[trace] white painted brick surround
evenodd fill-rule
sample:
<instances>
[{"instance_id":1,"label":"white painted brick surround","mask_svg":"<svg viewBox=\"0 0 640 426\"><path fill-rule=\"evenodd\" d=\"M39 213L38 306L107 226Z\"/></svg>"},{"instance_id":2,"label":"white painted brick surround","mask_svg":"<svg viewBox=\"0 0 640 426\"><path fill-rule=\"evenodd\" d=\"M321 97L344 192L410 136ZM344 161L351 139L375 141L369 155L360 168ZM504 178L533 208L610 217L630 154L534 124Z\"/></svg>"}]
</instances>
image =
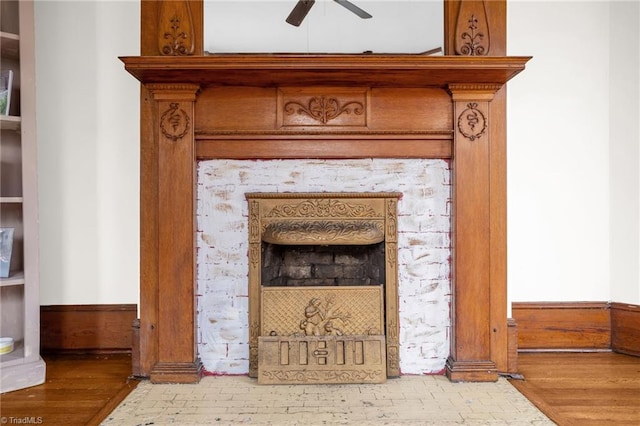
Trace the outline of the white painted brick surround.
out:
<instances>
[{"instance_id":1,"label":"white painted brick surround","mask_svg":"<svg viewBox=\"0 0 640 426\"><path fill-rule=\"evenodd\" d=\"M248 374L248 204L243 194L250 192L399 192L403 194L398 204L399 262L400 367L403 374L437 374L442 372L449 352L450 308L450 210L451 192L449 162L441 160L400 159L361 159L357 160L212 160L200 162L198 167L197 236L197 331L198 351L206 372L218 374Z\"/></svg>"}]
</instances>

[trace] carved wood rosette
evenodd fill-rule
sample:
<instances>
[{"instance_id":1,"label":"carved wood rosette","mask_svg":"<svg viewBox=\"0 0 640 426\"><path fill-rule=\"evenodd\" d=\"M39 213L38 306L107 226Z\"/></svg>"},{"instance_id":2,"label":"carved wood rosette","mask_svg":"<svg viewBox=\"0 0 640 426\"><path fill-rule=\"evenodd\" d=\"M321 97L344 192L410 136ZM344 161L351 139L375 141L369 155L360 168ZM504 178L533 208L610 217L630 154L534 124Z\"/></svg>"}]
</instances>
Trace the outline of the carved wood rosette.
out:
<instances>
[{"instance_id":1,"label":"carved wood rosette","mask_svg":"<svg viewBox=\"0 0 640 426\"><path fill-rule=\"evenodd\" d=\"M176 141L184 137L190 131L191 121L187 112L182 109L176 101L169 104L169 108L162 113L160 117L160 129L163 135L171 140Z\"/></svg>"},{"instance_id":2,"label":"carved wood rosette","mask_svg":"<svg viewBox=\"0 0 640 426\"><path fill-rule=\"evenodd\" d=\"M158 159L157 179L159 191L157 195L158 211L157 224L158 228L157 247L158 269L158 322L156 326L158 338L158 358L150 373L151 381L155 383L191 383L199 381L201 373L201 365L195 350L195 315L184 316L183 312L195 312L195 221L193 213L195 206L195 147L193 126L194 104L199 86L190 84L148 84L147 88L151 94L155 103L156 142ZM166 206L181 206L181 209L167 209ZM178 335L180 342L175 342Z\"/></svg>"},{"instance_id":3,"label":"carved wood rosette","mask_svg":"<svg viewBox=\"0 0 640 426\"><path fill-rule=\"evenodd\" d=\"M464 110L458 115L457 124L458 131L466 138L473 141L485 134L487 128L488 122L487 118L479 106L477 102L469 102Z\"/></svg>"}]
</instances>

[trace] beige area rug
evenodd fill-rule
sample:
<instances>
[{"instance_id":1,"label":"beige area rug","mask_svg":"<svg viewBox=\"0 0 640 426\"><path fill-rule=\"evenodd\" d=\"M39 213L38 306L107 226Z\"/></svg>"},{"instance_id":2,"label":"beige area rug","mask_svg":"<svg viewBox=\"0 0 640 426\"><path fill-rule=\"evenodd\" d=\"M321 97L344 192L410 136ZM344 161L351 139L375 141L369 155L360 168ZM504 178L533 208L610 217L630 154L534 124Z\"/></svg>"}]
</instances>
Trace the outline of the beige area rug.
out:
<instances>
[{"instance_id":1,"label":"beige area rug","mask_svg":"<svg viewBox=\"0 0 640 426\"><path fill-rule=\"evenodd\" d=\"M239 424L256 425L338 425L342 424L377 425L555 425L503 377L494 383L451 383L445 376L406 376L388 380L386 384L361 385L258 385L257 380L244 376L206 376L197 384L154 385L145 380L104 420L103 425L231 425Z\"/></svg>"}]
</instances>

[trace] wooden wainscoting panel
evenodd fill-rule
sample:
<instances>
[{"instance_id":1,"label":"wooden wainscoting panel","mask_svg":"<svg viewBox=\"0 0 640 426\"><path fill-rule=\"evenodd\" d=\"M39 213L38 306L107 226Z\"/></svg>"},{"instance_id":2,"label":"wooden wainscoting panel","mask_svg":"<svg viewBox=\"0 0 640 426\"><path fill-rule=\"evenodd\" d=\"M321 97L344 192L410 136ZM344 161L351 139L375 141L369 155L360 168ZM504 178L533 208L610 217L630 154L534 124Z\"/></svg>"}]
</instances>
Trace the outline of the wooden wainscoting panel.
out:
<instances>
[{"instance_id":1,"label":"wooden wainscoting panel","mask_svg":"<svg viewBox=\"0 0 640 426\"><path fill-rule=\"evenodd\" d=\"M623 303L611 303L611 317L612 339L611 346L614 351L631 355L640 356L640 305L636 305Z\"/></svg>"},{"instance_id":2,"label":"wooden wainscoting panel","mask_svg":"<svg viewBox=\"0 0 640 426\"><path fill-rule=\"evenodd\" d=\"M518 350L609 350L611 346L611 320L608 302L513 302L512 307L512 315L518 326Z\"/></svg>"},{"instance_id":3,"label":"wooden wainscoting panel","mask_svg":"<svg viewBox=\"0 0 640 426\"><path fill-rule=\"evenodd\" d=\"M41 306L40 312L41 318L41 347L43 352L65 352L69 351L88 352L130 352L132 347L132 325L137 315L137 304L132 304L94 304L90 305L61 305Z\"/></svg>"}]
</instances>

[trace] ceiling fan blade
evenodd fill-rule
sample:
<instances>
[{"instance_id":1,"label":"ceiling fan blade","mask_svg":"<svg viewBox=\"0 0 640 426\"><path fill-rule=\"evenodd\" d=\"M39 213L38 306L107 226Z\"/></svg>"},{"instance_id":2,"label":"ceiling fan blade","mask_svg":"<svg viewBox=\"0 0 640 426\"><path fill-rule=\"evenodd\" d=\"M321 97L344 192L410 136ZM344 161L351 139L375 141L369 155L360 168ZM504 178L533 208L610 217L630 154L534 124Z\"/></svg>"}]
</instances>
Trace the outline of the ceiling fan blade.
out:
<instances>
[{"instance_id":1,"label":"ceiling fan blade","mask_svg":"<svg viewBox=\"0 0 640 426\"><path fill-rule=\"evenodd\" d=\"M286 22L296 27L300 25L304 19L315 2L315 0L299 0L289 15L286 19Z\"/></svg>"},{"instance_id":2,"label":"ceiling fan blade","mask_svg":"<svg viewBox=\"0 0 640 426\"><path fill-rule=\"evenodd\" d=\"M363 19L367 19L372 18L372 15L371 15L365 11L354 4L347 0L334 0L334 1L352 12L358 16Z\"/></svg>"}]
</instances>

